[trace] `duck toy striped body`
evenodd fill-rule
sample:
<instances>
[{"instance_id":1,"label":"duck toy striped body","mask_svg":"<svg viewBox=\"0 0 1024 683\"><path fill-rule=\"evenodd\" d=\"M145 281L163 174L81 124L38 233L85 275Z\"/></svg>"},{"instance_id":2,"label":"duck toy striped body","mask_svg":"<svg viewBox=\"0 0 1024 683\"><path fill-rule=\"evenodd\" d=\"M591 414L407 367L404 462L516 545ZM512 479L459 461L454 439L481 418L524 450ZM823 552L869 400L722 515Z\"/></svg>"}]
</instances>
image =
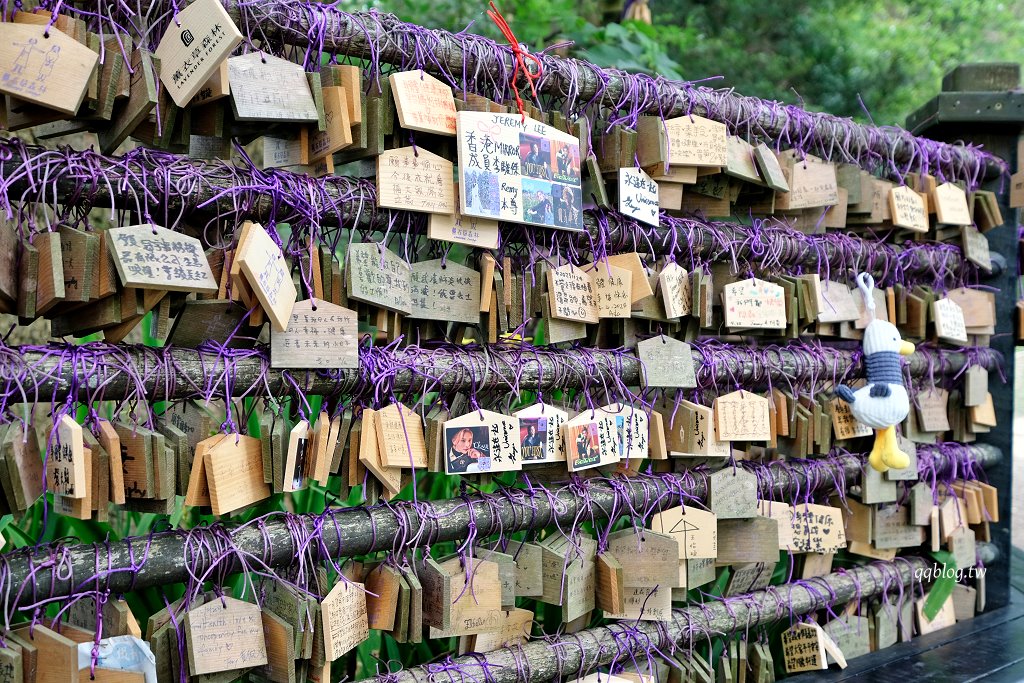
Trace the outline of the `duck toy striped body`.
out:
<instances>
[{"instance_id":1,"label":"duck toy striped body","mask_svg":"<svg viewBox=\"0 0 1024 683\"><path fill-rule=\"evenodd\" d=\"M896 326L888 322L874 318L875 307L873 295L874 281L870 275L862 273L856 278L871 319L864 331L863 349L867 375L867 385L856 390L844 385L837 386L836 394L849 405L853 417L876 431L875 443L869 458L869 464L881 473L889 469L900 469L909 466L909 456L900 450L896 437L895 425L903 421L909 413L909 398L904 383L900 357L912 354L915 349L913 344L903 341Z\"/></svg>"}]
</instances>

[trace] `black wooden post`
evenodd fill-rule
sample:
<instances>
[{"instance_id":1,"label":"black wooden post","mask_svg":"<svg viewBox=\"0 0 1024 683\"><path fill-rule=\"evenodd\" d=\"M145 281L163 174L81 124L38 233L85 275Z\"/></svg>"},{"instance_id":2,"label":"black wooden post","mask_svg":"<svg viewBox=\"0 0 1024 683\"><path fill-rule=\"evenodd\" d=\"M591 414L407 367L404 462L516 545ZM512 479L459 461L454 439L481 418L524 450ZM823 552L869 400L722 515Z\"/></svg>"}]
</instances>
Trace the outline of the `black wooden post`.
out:
<instances>
[{"instance_id":1,"label":"black wooden post","mask_svg":"<svg viewBox=\"0 0 1024 683\"><path fill-rule=\"evenodd\" d=\"M1020 92L1020 65L1002 63L962 64L943 78L942 92L907 119L907 128L913 133L942 141L960 140L979 145L1007 161L1012 171L1018 169L1018 145L1024 125L1024 93ZM1006 177L993 176L986 179L983 188L997 192L1004 223L987 233L994 259L1002 265L985 284L998 288L996 333L992 338L991 346L1003 354L1008 383L1003 384L993 375L989 384L995 406L999 427L979 437L979 441L992 444L1008 455L1013 453L1013 420L1014 322L1017 290L1018 210L1008 208L1009 181ZM992 609L1008 605L1010 592L1009 573L1011 534L1012 479L1013 459L1011 455L987 472L990 483L999 488L1000 523L992 525L992 541L1000 548L998 558L987 574L987 608Z\"/></svg>"}]
</instances>

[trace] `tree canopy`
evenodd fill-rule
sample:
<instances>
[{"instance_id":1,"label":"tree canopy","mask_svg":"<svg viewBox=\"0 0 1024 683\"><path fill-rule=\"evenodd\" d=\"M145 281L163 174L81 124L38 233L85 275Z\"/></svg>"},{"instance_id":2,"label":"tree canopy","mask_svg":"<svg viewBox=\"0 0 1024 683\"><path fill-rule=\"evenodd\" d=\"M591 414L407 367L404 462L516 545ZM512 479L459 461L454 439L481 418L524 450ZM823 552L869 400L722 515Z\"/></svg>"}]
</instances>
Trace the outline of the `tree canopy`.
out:
<instances>
[{"instance_id":1,"label":"tree canopy","mask_svg":"<svg viewBox=\"0 0 1024 683\"><path fill-rule=\"evenodd\" d=\"M903 124L906 116L938 91L942 75L960 63L972 61L1018 61L1024 50L1024 3L963 0L791 0L769 3L751 0L649 0L654 25L620 20L623 4L591 0L508 0L498 5L518 37L534 51L565 41L573 42L567 53L599 64L693 81L718 77L709 83L717 87L734 87L742 94L774 99L882 125ZM411 22L456 31L466 29L503 40L487 16L482 0L396 0L380 6Z\"/></svg>"}]
</instances>

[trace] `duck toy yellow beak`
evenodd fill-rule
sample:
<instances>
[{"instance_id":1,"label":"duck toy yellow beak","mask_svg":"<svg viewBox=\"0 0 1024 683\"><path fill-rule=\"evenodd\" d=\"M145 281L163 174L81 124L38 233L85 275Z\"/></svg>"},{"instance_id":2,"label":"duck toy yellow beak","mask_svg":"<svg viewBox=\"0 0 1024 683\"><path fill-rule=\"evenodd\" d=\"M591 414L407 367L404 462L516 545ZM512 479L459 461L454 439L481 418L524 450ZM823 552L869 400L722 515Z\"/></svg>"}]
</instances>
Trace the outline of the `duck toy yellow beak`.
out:
<instances>
[{"instance_id":1,"label":"duck toy yellow beak","mask_svg":"<svg viewBox=\"0 0 1024 683\"><path fill-rule=\"evenodd\" d=\"M904 356L908 356L914 353L915 349L915 344L905 341L901 341L899 352L900 355Z\"/></svg>"}]
</instances>

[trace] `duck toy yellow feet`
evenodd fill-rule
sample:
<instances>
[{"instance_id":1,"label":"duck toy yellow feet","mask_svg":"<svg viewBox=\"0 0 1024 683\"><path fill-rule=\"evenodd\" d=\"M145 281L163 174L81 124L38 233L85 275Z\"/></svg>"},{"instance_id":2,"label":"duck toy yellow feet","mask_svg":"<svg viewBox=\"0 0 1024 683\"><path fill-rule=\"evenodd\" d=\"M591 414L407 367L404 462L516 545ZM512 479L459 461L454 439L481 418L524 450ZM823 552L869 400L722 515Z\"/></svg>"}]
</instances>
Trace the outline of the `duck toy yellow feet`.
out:
<instances>
[{"instance_id":1,"label":"duck toy yellow feet","mask_svg":"<svg viewBox=\"0 0 1024 683\"><path fill-rule=\"evenodd\" d=\"M871 274L861 273L856 280L863 296L866 308L871 319L864 331L863 350L867 374L867 385L856 390L844 385L837 386L836 394L849 405L854 418L875 430L875 443L869 457L869 464L877 471L884 472L889 469L901 469L909 466L909 456L900 450L896 436L895 425L903 421L909 413L909 398L904 383L900 357L912 354L915 349L913 344L903 341L896 326L886 321L875 318L874 283Z\"/></svg>"}]
</instances>

